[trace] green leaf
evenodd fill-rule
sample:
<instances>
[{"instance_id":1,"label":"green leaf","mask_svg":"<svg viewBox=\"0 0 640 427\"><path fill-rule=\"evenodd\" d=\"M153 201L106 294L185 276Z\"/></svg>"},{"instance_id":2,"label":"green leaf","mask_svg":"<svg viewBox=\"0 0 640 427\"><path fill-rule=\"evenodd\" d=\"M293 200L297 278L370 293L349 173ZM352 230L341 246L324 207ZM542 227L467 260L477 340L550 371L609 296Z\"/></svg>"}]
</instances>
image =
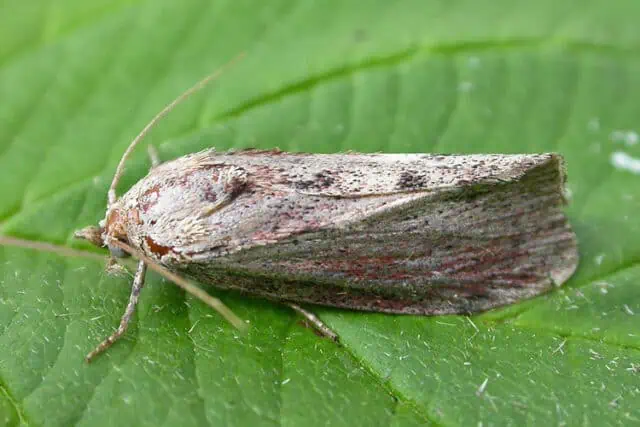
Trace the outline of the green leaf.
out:
<instances>
[{"instance_id":1,"label":"green leaf","mask_svg":"<svg viewBox=\"0 0 640 427\"><path fill-rule=\"evenodd\" d=\"M203 148L259 147L318 152L346 151L504 153L557 151L567 157L571 203L567 210L580 242L581 264L575 277L561 289L546 296L472 318L396 316L321 309L315 311L341 336L341 347L316 336L286 307L225 293L217 294L252 325L248 334L241 335L203 305L152 274L127 337L89 366L82 357L115 328L129 296L130 278L108 277L99 262L10 247L0 248L0 424L9 426L192 425L628 425L640 422L640 170L640 26L640 4L634 0L440 1L207 1L5 0L0 8L0 233L88 249L71 238L74 229L95 224L104 216L106 190L123 149L151 117L179 93L239 53L247 57L211 86L174 111L148 138L165 160ZM149 165L141 148L129 165L122 190L144 175Z\"/></svg>"}]
</instances>

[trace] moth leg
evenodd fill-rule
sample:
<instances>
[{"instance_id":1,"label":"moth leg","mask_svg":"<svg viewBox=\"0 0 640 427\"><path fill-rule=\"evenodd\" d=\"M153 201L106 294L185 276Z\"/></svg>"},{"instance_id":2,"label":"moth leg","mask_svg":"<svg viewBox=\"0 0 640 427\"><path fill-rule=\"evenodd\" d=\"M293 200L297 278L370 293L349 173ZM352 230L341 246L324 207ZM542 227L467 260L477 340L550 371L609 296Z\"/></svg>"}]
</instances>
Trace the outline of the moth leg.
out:
<instances>
[{"instance_id":1,"label":"moth leg","mask_svg":"<svg viewBox=\"0 0 640 427\"><path fill-rule=\"evenodd\" d=\"M122 317L118 329L112 334L104 340L92 351L87 355L85 359L87 362L91 362L94 358L112 346L119 338L123 336L126 331L138 301L140 292L144 285L146 270L147 266L142 260L138 264L138 268L134 279L128 304Z\"/></svg>"},{"instance_id":2,"label":"moth leg","mask_svg":"<svg viewBox=\"0 0 640 427\"><path fill-rule=\"evenodd\" d=\"M340 341L339 340L338 335L333 331L323 322L314 314L304 309L298 305L293 303L287 303L288 306L301 315L308 321L311 323L316 330L326 337L336 342Z\"/></svg>"},{"instance_id":3,"label":"moth leg","mask_svg":"<svg viewBox=\"0 0 640 427\"><path fill-rule=\"evenodd\" d=\"M158 152L154 145L149 144L147 147L148 154L150 158L152 165L152 169L158 166L161 162Z\"/></svg>"}]
</instances>

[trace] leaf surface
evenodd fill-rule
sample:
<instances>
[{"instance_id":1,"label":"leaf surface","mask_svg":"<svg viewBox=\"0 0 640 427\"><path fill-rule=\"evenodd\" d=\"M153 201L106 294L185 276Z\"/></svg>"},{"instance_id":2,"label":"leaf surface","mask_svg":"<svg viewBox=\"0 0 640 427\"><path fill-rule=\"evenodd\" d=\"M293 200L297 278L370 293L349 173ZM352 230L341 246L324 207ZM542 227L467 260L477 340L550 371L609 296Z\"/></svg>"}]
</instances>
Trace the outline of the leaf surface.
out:
<instances>
[{"instance_id":1,"label":"leaf surface","mask_svg":"<svg viewBox=\"0 0 640 427\"><path fill-rule=\"evenodd\" d=\"M104 215L107 188L117 162L127 144L156 112L183 90L242 51L247 57L217 82L174 111L149 137L165 160L213 145L219 149L251 147L318 152L342 151L507 153L559 151L567 159L571 202L567 210L579 238L581 257L579 271L564 287L551 294L473 318L396 316L325 309L315 310L342 338L341 348L313 334L290 310L267 302L218 293L252 328L242 336L201 304L153 275L144 290L135 320L125 339L90 366L82 357L115 328L128 298L130 278L107 277L100 263L16 248L0 248L0 425L134 425L381 425L628 425L640 422L640 235L640 122L640 56L639 3L632 1L400 1L253 2L64 0L53 2L6 0L0 6L0 232L33 240L86 248L71 238L74 229L97 223ZM143 177L149 165L141 148L128 166L122 190Z\"/></svg>"}]
</instances>

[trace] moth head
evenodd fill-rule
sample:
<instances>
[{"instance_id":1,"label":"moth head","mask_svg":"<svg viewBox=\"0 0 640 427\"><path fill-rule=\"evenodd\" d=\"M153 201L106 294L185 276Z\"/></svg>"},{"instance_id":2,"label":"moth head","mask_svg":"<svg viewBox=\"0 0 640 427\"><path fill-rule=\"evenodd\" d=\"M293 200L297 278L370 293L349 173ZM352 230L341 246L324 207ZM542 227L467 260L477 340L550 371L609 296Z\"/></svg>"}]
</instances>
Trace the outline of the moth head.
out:
<instances>
[{"instance_id":1,"label":"moth head","mask_svg":"<svg viewBox=\"0 0 640 427\"><path fill-rule=\"evenodd\" d=\"M112 240L119 240L128 244L128 240L118 209L109 209L106 216L105 220L100 221L99 226L89 226L75 232L74 237L86 240L98 247L107 247L112 257L117 258L125 258L131 256L122 249L108 242Z\"/></svg>"},{"instance_id":2,"label":"moth head","mask_svg":"<svg viewBox=\"0 0 640 427\"><path fill-rule=\"evenodd\" d=\"M102 247L106 245L104 245L104 241L102 237L102 228L94 226L89 226L78 230L74 233L74 237L81 239L86 240L98 247Z\"/></svg>"}]
</instances>

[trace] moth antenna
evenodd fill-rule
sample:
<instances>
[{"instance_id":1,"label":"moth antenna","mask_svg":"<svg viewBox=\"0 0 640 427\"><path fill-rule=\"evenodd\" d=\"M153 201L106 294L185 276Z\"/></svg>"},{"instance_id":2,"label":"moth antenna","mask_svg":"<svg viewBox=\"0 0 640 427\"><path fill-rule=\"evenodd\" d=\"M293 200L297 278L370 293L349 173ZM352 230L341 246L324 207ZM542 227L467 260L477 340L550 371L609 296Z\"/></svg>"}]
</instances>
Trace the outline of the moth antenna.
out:
<instances>
[{"instance_id":1,"label":"moth antenna","mask_svg":"<svg viewBox=\"0 0 640 427\"><path fill-rule=\"evenodd\" d=\"M0 236L0 245L5 246L10 246L31 249L53 253L64 256L78 257L102 261L105 261L105 256L86 251L78 250L63 246L42 242L28 240L6 236Z\"/></svg>"},{"instance_id":2,"label":"moth antenna","mask_svg":"<svg viewBox=\"0 0 640 427\"><path fill-rule=\"evenodd\" d=\"M210 295L206 292L189 281L165 268L152 259L138 251L129 245L117 240L112 239L109 243L122 249L139 259L145 262L149 268L171 281L184 290L202 301L218 312L224 318L235 327L240 330L246 330L246 324L230 309L220 300Z\"/></svg>"},{"instance_id":3,"label":"moth antenna","mask_svg":"<svg viewBox=\"0 0 640 427\"><path fill-rule=\"evenodd\" d=\"M117 200L116 189L118 183L124 171L124 164L140 141L144 138L155 125L175 107L194 93L200 90L212 81L216 79L226 71L230 67L246 55L241 53L214 72L207 76L185 91L163 108L160 112L156 114L132 141L125 151L116 169L112 183L108 191L108 205L110 206Z\"/></svg>"}]
</instances>

